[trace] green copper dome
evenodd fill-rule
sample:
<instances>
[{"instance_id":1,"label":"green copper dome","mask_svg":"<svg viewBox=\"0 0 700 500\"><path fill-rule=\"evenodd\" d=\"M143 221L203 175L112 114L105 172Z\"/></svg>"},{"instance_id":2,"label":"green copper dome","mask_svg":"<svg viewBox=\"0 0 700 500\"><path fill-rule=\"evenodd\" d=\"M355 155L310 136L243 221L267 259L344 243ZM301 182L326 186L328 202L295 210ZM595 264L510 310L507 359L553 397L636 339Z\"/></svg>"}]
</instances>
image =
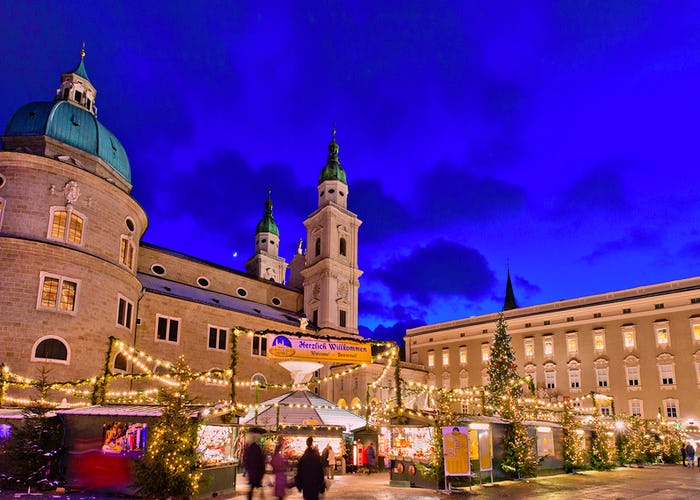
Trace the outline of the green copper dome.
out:
<instances>
[{"instance_id":1,"label":"green copper dome","mask_svg":"<svg viewBox=\"0 0 700 500\"><path fill-rule=\"evenodd\" d=\"M53 102L35 102L24 105L15 112L7 125L4 135L8 137L13 136L47 136L91 154L97 156L106 162L131 184L131 173L129 161L125 151L118 139L107 128L102 125L92 113L67 101L60 100ZM81 62L75 73L82 69L84 74L84 67Z\"/></svg>"},{"instance_id":2,"label":"green copper dome","mask_svg":"<svg viewBox=\"0 0 700 500\"><path fill-rule=\"evenodd\" d=\"M325 181L337 180L347 185L346 173L340 164L338 153L339 147L335 139L335 131L334 131L332 140L328 147L329 153L326 164L322 170L320 175L318 185Z\"/></svg>"},{"instance_id":3,"label":"green copper dome","mask_svg":"<svg viewBox=\"0 0 700 500\"><path fill-rule=\"evenodd\" d=\"M279 237L279 229L273 217L272 208L272 202L270 196L270 192L268 192L268 196L265 205L265 211L263 217L257 225L256 230L256 234L261 233L270 233L274 234Z\"/></svg>"}]
</instances>

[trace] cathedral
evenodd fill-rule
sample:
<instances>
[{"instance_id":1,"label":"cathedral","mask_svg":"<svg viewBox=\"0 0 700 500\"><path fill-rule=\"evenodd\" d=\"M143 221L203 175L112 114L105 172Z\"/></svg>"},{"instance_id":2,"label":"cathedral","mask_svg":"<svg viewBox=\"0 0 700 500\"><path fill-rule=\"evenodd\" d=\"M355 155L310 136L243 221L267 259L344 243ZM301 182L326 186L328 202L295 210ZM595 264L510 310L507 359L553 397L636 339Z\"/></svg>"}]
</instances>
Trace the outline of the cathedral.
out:
<instances>
[{"instance_id":1,"label":"cathedral","mask_svg":"<svg viewBox=\"0 0 700 500\"><path fill-rule=\"evenodd\" d=\"M87 379L100 375L106 362L112 374L134 373L133 359L116 350L105 360L112 337L155 358L172 361L182 358L193 371L229 368L233 328L363 340L358 336L358 232L361 222L347 207L349 189L334 133L317 183L317 209L305 219L307 250L300 245L289 263L279 254L280 230L275 220L269 191L250 246L255 248L245 265L245 273L141 241L148 224L147 214L131 194L131 164L118 138L97 119L96 90L86 71L83 50L78 66L62 74L55 96L50 100L25 104L11 116L3 134L0 155L0 255L4 266L0 287L4 298L0 306L0 361L7 372L34 379L44 377L48 382ZM263 383L289 383L291 375L268 357L265 336L241 335L237 342L239 357L236 380ZM192 385L193 395L201 401L214 401L226 398L225 386L211 382ZM238 391L239 400L248 402L259 399L258 388ZM10 404L22 391L11 387L5 396ZM262 389L266 399L281 391ZM62 398L62 394L49 394L48 399Z\"/></svg>"}]
</instances>

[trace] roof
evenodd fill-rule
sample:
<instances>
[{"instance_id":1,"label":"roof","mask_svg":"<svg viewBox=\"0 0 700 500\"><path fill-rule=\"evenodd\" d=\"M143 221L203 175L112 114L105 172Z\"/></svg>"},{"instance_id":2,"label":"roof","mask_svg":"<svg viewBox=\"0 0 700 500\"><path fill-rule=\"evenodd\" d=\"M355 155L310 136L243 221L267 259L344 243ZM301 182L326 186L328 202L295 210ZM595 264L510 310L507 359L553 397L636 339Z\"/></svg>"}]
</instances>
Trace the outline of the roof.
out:
<instances>
[{"instance_id":1,"label":"roof","mask_svg":"<svg viewBox=\"0 0 700 500\"><path fill-rule=\"evenodd\" d=\"M71 72L89 81L89 77L88 77L85 69L84 60L84 55L76 68Z\"/></svg>"},{"instance_id":2,"label":"roof","mask_svg":"<svg viewBox=\"0 0 700 500\"><path fill-rule=\"evenodd\" d=\"M225 309L286 324L298 326L300 322L300 315L263 304L189 285L142 273L138 273L138 278L144 287L150 292L208 305L214 307Z\"/></svg>"},{"instance_id":3,"label":"roof","mask_svg":"<svg viewBox=\"0 0 700 500\"><path fill-rule=\"evenodd\" d=\"M86 152L97 156L106 162L121 176L131 183L131 173L129 160L121 143L107 128L102 125L92 113L67 101L60 100L53 102L31 102L19 108L12 116L6 127L4 135L8 137L13 136L47 136Z\"/></svg>"},{"instance_id":4,"label":"roof","mask_svg":"<svg viewBox=\"0 0 700 500\"><path fill-rule=\"evenodd\" d=\"M328 147L329 153L326 164L322 170L320 175L318 185L325 181L337 180L345 184L347 184L346 174L339 161L338 151L339 147L335 139L335 134L332 140Z\"/></svg>"},{"instance_id":5,"label":"roof","mask_svg":"<svg viewBox=\"0 0 700 500\"><path fill-rule=\"evenodd\" d=\"M305 422L314 421L319 425L344 427L349 432L366 426L367 423L365 419L307 390L289 392L259 404L258 409L257 425L269 428L275 428L277 423L277 409L275 405L279 405L279 423L283 425L305 425ZM251 424L255 422L255 409L251 408L245 416L239 421L243 424Z\"/></svg>"},{"instance_id":6,"label":"roof","mask_svg":"<svg viewBox=\"0 0 700 500\"><path fill-rule=\"evenodd\" d=\"M145 417L151 417L156 418L161 416L162 412L160 406L154 405L95 405L62 410L57 410L57 413L63 415L81 415L104 416L122 416Z\"/></svg>"},{"instance_id":7,"label":"roof","mask_svg":"<svg viewBox=\"0 0 700 500\"><path fill-rule=\"evenodd\" d=\"M256 228L256 234L263 233L270 233L274 234L279 237L279 229L273 217L272 208L273 207L269 191L268 196L265 203L265 211L261 220L258 224Z\"/></svg>"},{"instance_id":8,"label":"roof","mask_svg":"<svg viewBox=\"0 0 700 500\"><path fill-rule=\"evenodd\" d=\"M26 409L18 408L0 408L0 419L7 420L21 420L26 418ZM44 414L47 417L52 417L56 415L55 411L50 411Z\"/></svg>"}]
</instances>

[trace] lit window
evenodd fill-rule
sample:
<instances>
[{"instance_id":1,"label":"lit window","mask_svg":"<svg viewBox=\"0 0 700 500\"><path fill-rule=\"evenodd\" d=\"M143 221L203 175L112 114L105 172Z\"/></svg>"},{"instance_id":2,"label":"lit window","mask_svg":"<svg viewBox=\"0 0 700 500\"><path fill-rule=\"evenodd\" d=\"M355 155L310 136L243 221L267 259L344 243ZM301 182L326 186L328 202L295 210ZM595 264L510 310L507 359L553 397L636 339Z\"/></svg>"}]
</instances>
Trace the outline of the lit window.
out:
<instances>
[{"instance_id":1,"label":"lit window","mask_svg":"<svg viewBox=\"0 0 700 500\"><path fill-rule=\"evenodd\" d=\"M208 336L208 348L211 349L226 351L227 347L228 329L209 325Z\"/></svg>"},{"instance_id":2,"label":"lit window","mask_svg":"<svg viewBox=\"0 0 700 500\"><path fill-rule=\"evenodd\" d=\"M549 389L556 389L556 372L552 371L546 371L545 374L545 380L546 388Z\"/></svg>"},{"instance_id":3,"label":"lit window","mask_svg":"<svg viewBox=\"0 0 700 500\"><path fill-rule=\"evenodd\" d=\"M266 357L267 353L267 338L264 336L254 335L252 341L252 355L257 356Z\"/></svg>"},{"instance_id":4,"label":"lit window","mask_svg":"<svg viewBox=\"0 0 700 500\"><path fill-rule=\"evenodd\" d=\"M553 433L551 427L537 427L537 448L538 456L542 457L554 454L553 443Z\"/></svg>"},{"instance_id":5,"label":"lit window","mask_svg":"<svg viewBox=\"0 0 700 500\"><path fill-rule=\"evenodd\" d=\"M597 368L596 371L597 379L597 383L598 387L608 387L609 385L608 374L608 368Z\"/></svg>"},{"instance_id":6,"label":"lit window","mask_svg":"<svg viewBox=\"0 0 700 500\"><path fill-rule=\"evenodd\" d=\"M47 236L51 239L69 242L78 245L82 244L84 221L84 216L78 212L74 211L71 207L67 208L61 207L52 207L50 214L49 232Z\"/></svg>"},{"instance_id":7,"label":"lit window","mask_svg":"<svg viewBox=\"0 0 700 500\"><path fill-rule=\"evenodd\" d=\"M534 339L532 338L525 338L524 341L524 348L525 356L528 358L533 358L535 354L534 349Z\"/></svg>"},{"instance_id":8,"label":"lit window","mask_svg":"<svg viewBox=\"0 0 700 500\"><path fill-rule=\"evenodd\" d=\"M450 389L451 379L450 375L448 372L444 372L442 376L442 388L445 389Z\"/></svg>"},{"instance_id":9,"label":"lit window","mask_svg":"<svg viewBox=\"0 0 700 500\"><path fill-rule=\"evenodd\" d=\"M118 301L117 324L131 330L133 309L134 307L132 302L121 296L119 296Z\"/></svg>"},{"instance_id":10,"label":"lit window","mask_svg":"<svg viewBox=\"0 0 700 500\"><path fill-rule=\"evenodd\" d=\"M700 342L700 323L692 323L691 326L691 331L692 337L694 342ZM2 215L0 209L0 219Z\"/></svg>"},{"instance_id":11,"label":"lit window","mask_svg":"<svg viewBox=\"0 0 700 500\"><path fill-rule=\"evenodd\" d=\"M578 344L577 337L576 333L567 334L566 340L567 344L567 351L568 355L576 355L578 352Z\"/></svg>"},{"instance_id":12,"label":"lit window","mask_svg":"<svg viewBox=\"0 0 700 500\"><path fill-rule=\"evenodd\" d=\"M598 354L605 351L605 330L594 330L593 335L594 345L594 349Z\"/></svg>"},{"instance_id":13,"label":"lit window","mask_svg":"<svg viewBox=\"0 0 700 500\"><path fill-rule=\"evenodd\" d=\"M670 342L670 335L667 321L663 323L657 324L654 325L657 346L663 348L669 346Z\"/></svg>"},{"instance_id":14,"label":"lit window","mask_svg":"<svg viewBox=\"0 0 700 500\"><path fill-rule=\"evenodd\" d=\"M161 341L174 343L178 343L179 337L179 327L180 319L159 315L156 315L156 340Z\"/></svg>"},{"instance_id":15,"label":"lit window","mask_svg":"<svg viewBox=\"0 0 700 500\"><path fill-rule=\"evenodd\" d=\"M466 370L461 370L459 376L460 384L460 388L467 388L468 386L468 374Z\"/></svg>"},{"instance_id":16,"label":"lit window","mask_svg":"<svg viewBox=\"0 0 700 500\"><path fill-rule=\"evenodd\" d=\"M72 279L54 275L50 275L42 272L40 276L41 283L38 301L37 308L42 309L50 309L70 313L74 312L76 308L76 300L78 281Z\"/></svg>"},{"instance_id":17,"label":"lit window","mask_svg":"<svg viewBox=\"0 0 700 500\"><path fill-rule=\"evenodd\" d=\"M34 361L68 364L70 359L70 350L67 343L62 338L55 336L47 336L38 340L33 347L31 360Z\"/></svg>"},{"instance_id":18,"label":"lit window","mask_svg":"<svg viewBox=\"0 0 700 500\"><path fill-rule=\"evenodd\" d=\"M442 350L442 365L444 366L448 366L449 364L449 349L446 348Z\"/></svg>"},{"instance_id":19,"label":"lit window","mask_svg":"<svg viewBox=\"0 0 700 500\"><path fill-rule=\"evenodd\" d=\"M260 373L257 373L251 377L251 388L267 389L266 385L268 384L264 375Z\"/></svg>"},{"instance_id":20,"label":"lit window","mask_svg":"<svg viewBox=\"0 0 700 500\"><path fill-rule=\"evenodd\" d=\"M467 364L467 347L465 346L461 346L459 352L460 365L461 364Z\"/></svg>"},{"instance_id":21,"label":"lit window","mask_svg":"<svg viewBox=\"0 0 700 500\"><path fill-rule=\"evenodd\" d=\"M434 351L428 351L428 361L427 363L429 367L433 367L435 364L435 358Z\"/></svg>"},{"instance_id":22,"label":"lit window","mask_svg":"<svg viewBox=\"0 0 700 500\"><path fill-rule=\"evenodd\" d=\"M490 347L488 343L483 343L481 346L482 362L486 363L487 362L489 361L490 349Z\"/></svg>"},{"instance_id":23,"label":"lit window","mask_svg":"<svg viewBox=\"0 0 700 500\"><path fill-rule=\"evenodd\" d=\"M133 268L134 257L135 249L132 237L131 236L121 235L120 252L120 258L119 256L120 263L131 269Z\"/></svg>"},{"instance_id":24,"label":"lit window","mask_svg":"<svg viewBox=\"0 0 700 500\"><path fill-rule=\"evenodd\" d=\"M627 382L628 387L636 387L640 385L639 370L639 366L627 366L626 368Z\"/></svg>"},{"instance_id":25,"label":"lit window","mask_svg":"<svg viewBox=\"0 0 700 500\"><path fill-rule=\"evenodd\" d=\"M580 387L580 370L578 369L570 369L569 372L569 376L570 388L573 389L579 389Z\"/></svg>"},{"instance_id":26,"label":"lit window","mask_svg":"<svg viewBox=\"0 0 700 500\"><path fill-rule=\"evenodd\" d=\"M678 418L679 413L678 410L678 404L677 400L663 400L664 411L667 418Z\"/></svg>"},{"instance_id":27,"label":"lit window","mask_svg":"<svg viewBox=\"0 0 700 500\"><path fill-rule=\"evenodd\" d=\"M674 364L660 364L658 366L661 385L669 386L670 385L675 385Z\"/></svg>"},{"instance_id":28,"label":"lit window","mask_svg":"<svg viewBox=\"0 0 700 500\"><path fill-rule=\"evenodd\" d=\"M642 417L642 401L640 400L630 400L629 403L630 416L635 416Z\"/></svg>"},{"instance_id":29,"label":"lit window","mask_svg":"<svg viewBox=\"0 0 700 500\"><path fill-rule=\"evenodd\" d=\"M634 326L625 326L622 328L623 342L624 348L628 350L632 350L636 348L636 330Z\"/></svg>"},{"instance_id":30,"label":"lit window","mask_svg":"<svg viewBox=\"0 0 700 500\"><path fill-rule=\"evenodd\" d=\"M553 355L553 337L551 336L546 336L544 337L543 338L543 343L544 355L547 357L552 357Z\"/></svg>"}]
</instances>

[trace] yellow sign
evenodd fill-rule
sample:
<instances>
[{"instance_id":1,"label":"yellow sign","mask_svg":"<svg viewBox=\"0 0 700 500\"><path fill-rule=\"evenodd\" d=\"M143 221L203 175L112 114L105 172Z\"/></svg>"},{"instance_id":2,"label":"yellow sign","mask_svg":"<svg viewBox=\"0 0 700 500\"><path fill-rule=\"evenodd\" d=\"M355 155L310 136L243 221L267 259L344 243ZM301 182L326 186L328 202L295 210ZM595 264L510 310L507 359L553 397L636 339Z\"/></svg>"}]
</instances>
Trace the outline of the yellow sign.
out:
<instances>
[{"instance_id":1,"label":"yellow sign","mask_svg":"<svg viewBox=\"0 0 700 500\"><path fill-rule=\"evenodd\" d=\"M267 357L275 359L287 359L325 362L371 363L371 345L350 341L341 340L333 341L308 338L300 338L282 335L268 335Z\"/></svg>"},{"instance_id":2,"label":"yellow sign","mask_svg":"<svg viewBox=\"0 0 700 500\"><path fill-rule=\"evenodd\" d=\"M443 437L444 461L446 476L470 475L469 445L468 436L469 430L467 427L454 426L456 427L442 427Z\"/></svg>"}]
</instances>

